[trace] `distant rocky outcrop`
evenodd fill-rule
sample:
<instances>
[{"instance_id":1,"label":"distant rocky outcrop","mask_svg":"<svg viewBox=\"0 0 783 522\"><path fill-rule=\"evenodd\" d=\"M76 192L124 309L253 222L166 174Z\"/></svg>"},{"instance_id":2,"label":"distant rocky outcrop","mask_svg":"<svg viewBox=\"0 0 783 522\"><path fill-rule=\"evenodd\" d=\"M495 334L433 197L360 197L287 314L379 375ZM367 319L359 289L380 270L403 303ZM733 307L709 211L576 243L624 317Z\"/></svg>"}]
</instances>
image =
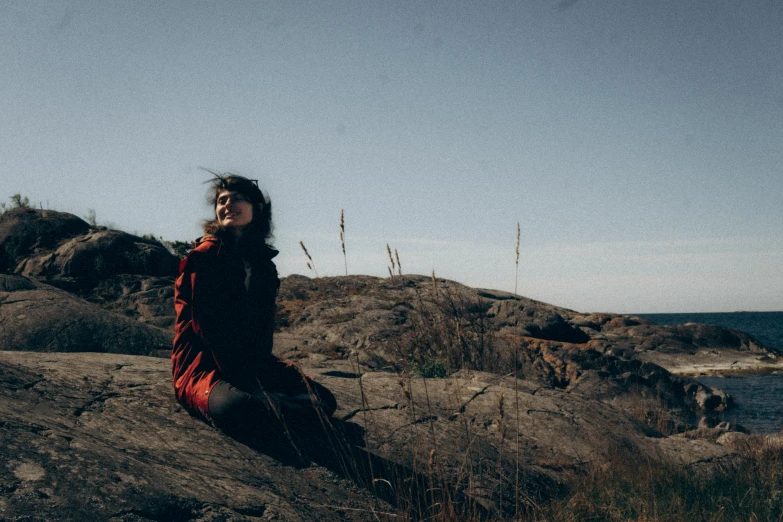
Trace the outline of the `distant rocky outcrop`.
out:
<instances>
[{"instance_id":1,"label":"distant rocky outcrop","mask_svg":"<svg viewBox=\"0 0 783 522\"><path fill-rule=\"evenodd\" d=\"M179 262L160 242L135 236L121 231L89 226L86 222L70 214L45 210L20 208L4 212L0 218L0 271L36 278L71 291L87 291L107 278L120 274L135 274L147 276L174 276Z\"/></svg>"},{"instance_id":2,"label":"distant rocky outcrop","mask_svg":"<svg viewBox=\"0 0 783 522\"><path fill-rule=\"evenodd\" d=\"M0 272L9 272L16 271L20 262L24 262L38 251L50 251L57 248L62 242L88 232L90 228L87 222L71 214L48 210L40 210L24 208L19 208L3 212L0 216Z\"/></svg>"},{"instance_id":3,"label":"distant rocky outcrop","mask_svg":"<svg viewBox=\"0 0 783 522\"><path fill-rule=\"evenodd\" d=\"M657 357L682 349L682 353L691 353L696 343L706 344L708 339L684 335L683 330L655 325L643 319L612 314L582 314L504 292L470 288L452 281L432 279L415 275L383 279L363 276L311 279L301 276L285 277L280 291L278 321L281 330L276 348L285 358L296 358L311 353L320 353L337 358L346 358L353 353L363 365L372 368L398 371L413 366L423 374L438 374L426 361L439 361L448 369L462 366L504 374L514 372L542 385L567 390L579 389L606 400L625 402L627 397L646 398L683 412L708 412L724 410L732 406L732 397L691 380L674 375L658 364ZM711 327L700 331L713 331L712 344L726 338L729 350L744 349L759 357L776 357L749 336L740 332ZM640 332L656 333L659 339L653 347ZM698 419L687 413L681 419L683 429ZM664 346L661 353L654 346Z\"/></svg>"}]
</instances>

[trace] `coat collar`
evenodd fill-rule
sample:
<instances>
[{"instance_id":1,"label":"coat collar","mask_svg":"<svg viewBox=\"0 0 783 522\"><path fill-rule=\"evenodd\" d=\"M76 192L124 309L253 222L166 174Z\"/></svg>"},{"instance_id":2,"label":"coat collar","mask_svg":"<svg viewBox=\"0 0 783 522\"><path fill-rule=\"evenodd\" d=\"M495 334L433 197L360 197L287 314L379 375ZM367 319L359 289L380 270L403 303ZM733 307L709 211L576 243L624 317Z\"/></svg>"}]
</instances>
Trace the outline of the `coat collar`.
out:
<instances>
[{"instance_id":1,"label":"coat collar","mask_svg":"<svg viewBox=\"0 0 783 522\"><path fill-rule=\"evenodd\" d=\"M227 254L231 253L235 249L233 245L216 236L205 236L197 239L194 243L194 251L205 252L212 252L216 255ZM265 260L270 260L278 255L279 251L272 248L265 244L262 244L260 249L256 253L259 258Z\"/></svg>"}]
</instances>

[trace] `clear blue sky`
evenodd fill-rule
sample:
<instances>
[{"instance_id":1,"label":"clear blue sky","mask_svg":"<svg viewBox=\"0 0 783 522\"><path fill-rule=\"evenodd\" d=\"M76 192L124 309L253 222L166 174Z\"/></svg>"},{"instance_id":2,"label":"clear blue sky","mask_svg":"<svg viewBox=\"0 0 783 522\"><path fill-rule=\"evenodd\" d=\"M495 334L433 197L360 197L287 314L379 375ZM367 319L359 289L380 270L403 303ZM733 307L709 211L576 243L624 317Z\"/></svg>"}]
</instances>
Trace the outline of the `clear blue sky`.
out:
<instances>
[{"instance_id":1,"label":"clear blue sky","mask_svg":"<svg viewBox=\"0 0 783 522\"><path fill-rule=\"evenodd\" d=\"M190 241L199 235L200 221L209 216L200 166L257 177L273 198L280 273L308 273L298 242L304 240L321 275L340 275L344 269L338 234L340 210L345 208L349 272L387 276L386 243L398 249L404 273L435 274L471 285L514 291L516 223L521 222L519 294L582 311L641 312L783 310L783 2L722 0L440 1L173 1L139 2L2 0L0 14L0 197L20 192L35 203L84 216L94 208L99 222L132 232Z\"/></svg>"}]
</instances>

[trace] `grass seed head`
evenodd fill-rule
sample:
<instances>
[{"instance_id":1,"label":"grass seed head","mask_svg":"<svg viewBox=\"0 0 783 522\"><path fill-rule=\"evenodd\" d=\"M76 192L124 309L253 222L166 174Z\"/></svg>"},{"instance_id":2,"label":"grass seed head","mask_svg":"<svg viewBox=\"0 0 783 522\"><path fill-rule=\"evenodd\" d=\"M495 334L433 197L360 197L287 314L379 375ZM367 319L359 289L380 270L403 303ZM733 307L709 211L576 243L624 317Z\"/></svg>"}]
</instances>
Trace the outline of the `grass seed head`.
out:
<instances>
[{"instance_id":1,"label":"grass seed head","mask_svg":"<svg viewBox=\"0 0 783 522\"><path fill-rule=\"evenodd\" d=\"M344 213L344 209L342 209L340 217L340 235L341 247L344 257L345 273L346 277L348 275L347 264L347 260L345 244L345 230Z\"/></svg>"},{"instance_id":2,"label":"grass seed head","mask_svg":"<svg viewBox=\"0 0 783 522\"><path fill-rule=\"evenodd\" d=\"M306 256L309 261L307 264L308 269L312 270L315 273L316 277L319 277L313 260L306 248L302 240L299 243Z\"/></svg>"}]
</instances>

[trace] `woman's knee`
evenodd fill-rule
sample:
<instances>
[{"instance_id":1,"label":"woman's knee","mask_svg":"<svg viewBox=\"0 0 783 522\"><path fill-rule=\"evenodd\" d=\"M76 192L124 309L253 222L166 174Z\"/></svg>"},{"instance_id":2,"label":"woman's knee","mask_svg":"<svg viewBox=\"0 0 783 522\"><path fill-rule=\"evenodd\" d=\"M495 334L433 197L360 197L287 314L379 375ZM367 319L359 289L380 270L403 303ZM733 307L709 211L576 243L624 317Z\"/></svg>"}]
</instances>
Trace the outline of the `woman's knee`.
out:
<instances>
[{"instance_id":1,"label":"woman's knee","mask_svg":"<svg viewBox=\"0 0 783 522\"><path fill-rule=\"evenodd\" d=\"M319 404L323 411L327 416L331 416L336 411L337 407L336 398L329 389L317 382L312 380L309 380L308 384L312 393L315 395L318 400Z\"/></svg>"},{"instance_id":2,"label":"woman's knee","mask_svg":"<svg viewBox=\"0 0 783 522\"><path fill-rule=\"evenodd\" d=\"M219 381L211 390L208 403L210 418L217 427L230 434L235 434L250 428L253 424L262 423L263 419L257 419L263 413L258 411L258 406L249 394L224 381Z\"/></svg>"}]
</instances>

